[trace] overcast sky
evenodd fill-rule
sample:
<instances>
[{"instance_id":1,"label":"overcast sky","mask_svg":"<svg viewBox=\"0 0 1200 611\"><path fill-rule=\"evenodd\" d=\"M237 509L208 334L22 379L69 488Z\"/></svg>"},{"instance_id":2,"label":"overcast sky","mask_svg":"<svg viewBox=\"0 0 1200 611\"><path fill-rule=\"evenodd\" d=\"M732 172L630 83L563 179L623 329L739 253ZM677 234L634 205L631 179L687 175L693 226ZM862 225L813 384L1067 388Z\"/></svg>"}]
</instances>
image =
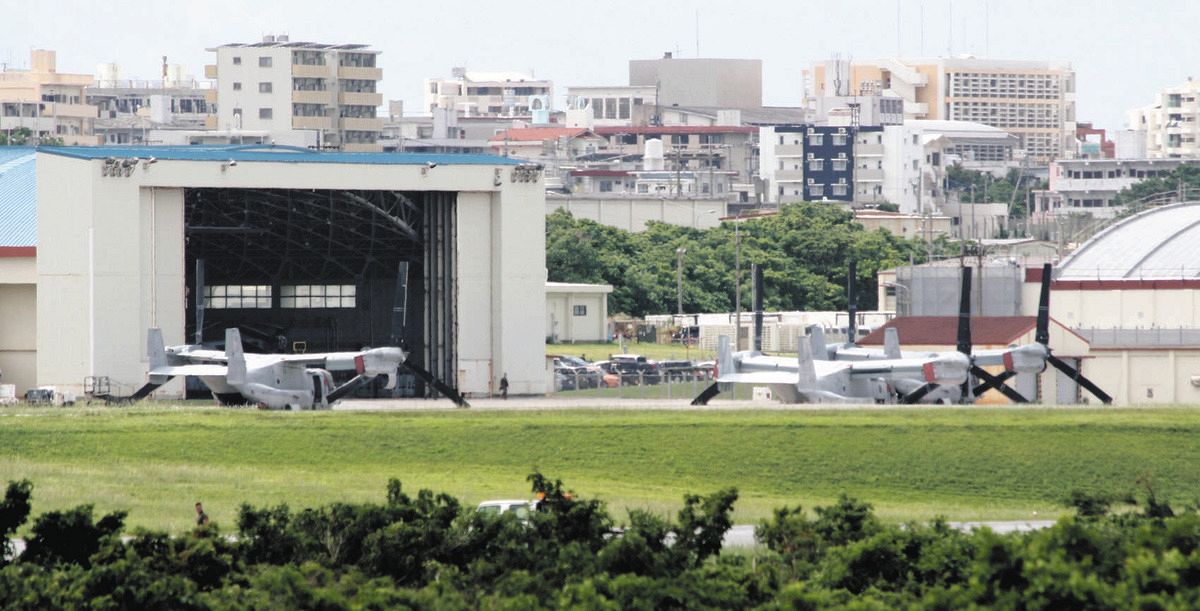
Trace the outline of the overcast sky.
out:
<instances>
[{"instance_id":1,"label":"overcast sky","mask_svg":"<svg viewBox=\"0 0 1200 611\"><path fill-rule=\"evenodd\" d=\"M554 0L515 2L468 0L414 2L406 0L271 0L130 1L0 0L0 63L27 68L32 47L57 50L59 71L93 74L98 63L118 62L125 78L158 78L161 55L199 77L214 55L204 49L226 43L259 41L264 34L289 34L292 41L366 43L381 51L384 99L403 99L409 112L419 110L424 78L448 76L453 65L481 71L533 71L537 77L553 79L559 98L569 85L626 85L629 59L654 58L669 50L684 58L699 56L763 59L764 102L769 105L799 105L802 91L801 70L814 61L831 57L926 56L966 53L1003 59L1050 59L1070 61L1077 72L1078 118L1111 129L1124 127L1126 109L1151 103L1157 91L1200 75L1200 3L1189 0L1144 0L1116 2L1093 0L775 0L768 1Z\"/></svg>"}]
</instances>

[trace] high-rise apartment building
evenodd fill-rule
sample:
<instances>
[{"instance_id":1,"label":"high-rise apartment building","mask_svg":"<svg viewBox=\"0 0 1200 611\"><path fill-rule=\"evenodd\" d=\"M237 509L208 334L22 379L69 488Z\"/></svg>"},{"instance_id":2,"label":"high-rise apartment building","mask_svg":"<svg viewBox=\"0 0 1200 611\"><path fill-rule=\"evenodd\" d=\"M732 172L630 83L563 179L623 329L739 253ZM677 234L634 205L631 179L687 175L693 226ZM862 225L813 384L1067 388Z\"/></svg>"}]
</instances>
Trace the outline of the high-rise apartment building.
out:
<instances>
[{"instance_id":1,"label":"high-rise apartment building","mask_svg":"<svg viewBox=\"0 0 1200 611\"><path fill-rule=\"evenodd\" d=\"M210 129L267 131L277 143L308 145L352 151L381 151L378 141L384 120L376 115L383 96L376 90L383 73L376 63L379 52L361 44L325 44L306 42L291 42L287 36L266 36L262 42L225 44L208 50L216 53L217 64L206 66L206 77L217 79L216 113Z\"/></svg>"},{"instance_id":2,"label":"high-rise apartment building","mask_svg":"<svg viewBox=\"0 0 1200 611\"><path fill-rule=\"evenodd\" d=\"M1200 82L1190 79L1178 86L1168 88L1159 93L1157 102L1149 106L1132 110L1128 114L1131 128L1139 133L1138 142L1144 142L1144 155L1151 158L1181 158L1200 157Z\"/></svg>"},{"instance_id":3,"label":"high-rise apartment building","mask_svg":"<svg viewBox=\"0 0 1200 611\"><path fill-rule=\"evenodd\" d=\"M1075 132L1075 74L1069 63L1064 62L999 60L960 57L927 59L832 60L815 64L807 73L809 97L837 95L866 95L888 90L903 98L907 118L972 121L1000 128L1018 137L1018 148L1034 161L1043 162L1073 155Z\"/></svg>"},{"instance_id":4,"label":"high-rise apartment building","mask_svg":"<svg viewBox=\"0 0 1200 611\"><path fill-rule=\"evenodd\" d=\"M100 141L94 134L94 123L97 116L97 108L86 103L84 89L92 83L92 75L59 73L56 69L56 52L51 50L32 50L29 69L6 69L0 72L0 131L28 129L35 140L58 139L68 145L97 145Z\"/></svg>"}]
</instances>

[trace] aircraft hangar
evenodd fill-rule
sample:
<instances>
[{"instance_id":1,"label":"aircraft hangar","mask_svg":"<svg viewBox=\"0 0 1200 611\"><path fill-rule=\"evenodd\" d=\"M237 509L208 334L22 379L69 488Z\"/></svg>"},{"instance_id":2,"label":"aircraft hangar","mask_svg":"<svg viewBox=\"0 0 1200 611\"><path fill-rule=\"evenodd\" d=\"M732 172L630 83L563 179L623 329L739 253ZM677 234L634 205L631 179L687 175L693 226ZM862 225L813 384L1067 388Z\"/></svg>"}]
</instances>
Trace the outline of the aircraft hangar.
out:
<instances>
[{"instance_id":1,"label":"aircraft hangar","mask_svg":"<svg viewBox=\"0 0 1200 611\"><path fill-rule=\"evenodd\" d=\"M254 145L223 147L43 147L37 153L37 383L82 391L87 377L100 375L128 389L145 381L147 328L161 326L168 344L221 341L225 327L241 327L247 348L263 352L325 352L402 343L415 363L470 397L492 393L504 373L514 394L544 393L544 195L539 168L492 156L320 152L290 147ZM178 382L158 392L178 396L184 389ZM429 391L418 381L408 392L423 397Z\"/></svg>"}]
</instances>

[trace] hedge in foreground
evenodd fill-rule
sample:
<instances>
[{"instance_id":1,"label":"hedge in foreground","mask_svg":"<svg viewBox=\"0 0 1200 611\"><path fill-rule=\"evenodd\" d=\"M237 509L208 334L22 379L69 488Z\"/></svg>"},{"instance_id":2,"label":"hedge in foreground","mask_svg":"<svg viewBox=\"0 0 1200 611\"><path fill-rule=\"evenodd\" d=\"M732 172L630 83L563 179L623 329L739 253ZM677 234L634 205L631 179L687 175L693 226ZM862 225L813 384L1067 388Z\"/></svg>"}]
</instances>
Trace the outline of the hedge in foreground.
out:
<instances>
[{"instance_id":1,"label":"hedge in foreground","mask_svg":"<svg viewBox=\"0 0 1200 611\"><path fill-rule=\"evenodd\" d=\"M139 530L124 536L124 513L95 517L91 506L41 514L29 529L24 553L12 560L9 540L31 515L32 484L11 482L0 508L0 607L7 609L118 608L161 609L521 608L639 609L660 608L959 608L973 605L1002 608L1197 608L1200 604L1200 517L1193 510L1176 517L1169 506L1150 498L1143 513L1108 516L1105 502L1076 496L1080 515L1036 533L999 535L986 530L963 534L941 522L897 526L880 523L869 505L847 497L810 515L799 508L781 508L756 528L760 549L722 555L721 545L738 492L730 488L705 497L689 495L674 519L633 510L618 525L599 501L573 498L560 484L535 473L529 477L534 492L544 499L539 510L523 520L509 514L493 516L462 508L454 497L422 490L413 499L392 479L384 504L337 504L295 512L286 507L241 507L235 538L211 524L179 537Z\"/></svg>"}]
</instances>

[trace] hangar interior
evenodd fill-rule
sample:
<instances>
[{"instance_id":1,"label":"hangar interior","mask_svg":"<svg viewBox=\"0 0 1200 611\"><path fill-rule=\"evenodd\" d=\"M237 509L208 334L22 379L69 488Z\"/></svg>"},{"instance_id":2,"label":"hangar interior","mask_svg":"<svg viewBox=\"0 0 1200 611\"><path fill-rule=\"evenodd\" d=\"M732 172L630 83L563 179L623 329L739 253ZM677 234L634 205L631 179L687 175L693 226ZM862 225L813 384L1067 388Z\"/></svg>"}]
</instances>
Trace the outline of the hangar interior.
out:
<instances>
[{"instance_id":1,"label":"hangar interior","mask_svg":"<svg viewBox=\"0 0 1200 611\"><path fill-rule=\"evenodd\" d=\"M450 192L314 189L189 188L184 190L186 301L186 333L188 340L221 345L226 327L240 327L248 351L290 353L344 351L398 344L410 352L410 360L441 380L455 380L455 287L456 193ZM382 379L358 391L360 395L426 396L426 389L418 377L402 372L394 391L385 390ZM203 386L196 384L193 392L204 394Z\"/></svg>"}]
</instances>

